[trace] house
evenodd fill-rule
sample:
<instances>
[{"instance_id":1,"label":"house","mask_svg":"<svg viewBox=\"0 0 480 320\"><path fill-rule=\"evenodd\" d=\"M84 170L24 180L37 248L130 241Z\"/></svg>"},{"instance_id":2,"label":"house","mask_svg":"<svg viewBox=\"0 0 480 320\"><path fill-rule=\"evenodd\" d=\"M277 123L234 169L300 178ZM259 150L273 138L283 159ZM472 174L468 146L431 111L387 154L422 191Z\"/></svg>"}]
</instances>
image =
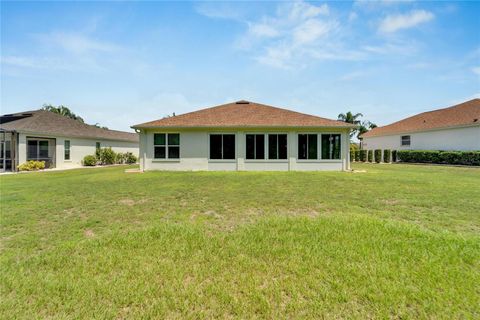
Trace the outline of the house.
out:
<instances>
[{"instance_id":1,"label":"house","mask_svg":"<svg viewBox=\"0 0 480 320\"><path fill-rule=\"evenodd\" d=\"M385 126L375 128L368 132L362 135L362 147L368 150L381 149L404 150L454 150L463 151L480 150L480 99L475 99L450 107L422 113L413 116Z\"/></svg>"},{"instance_id":2,"label":"house","mask_svg":"<svg viewBox=\"0 0 480 320\"><path fill-rule=\"evenodd\" d=\"M267 170L276 171L299 170L349 170L349 132L355 126L340 121L332 120L247 101L242 100L197 111L131 126L140 133L140 165L142 170Z\"/></svg>"},{"instance_id":3,"label":"house","mask_svg":"<svg viewBox=\"0 0 480 320\"><path fill-rule=\"evenodd\" d=\"M81 162L85 156L94 154L97 148L110 147L117 152L131 152L138 156L138 134L99 128L95 126L89 125L49 111L40 110L1 115L0 120L0 171L15 171L18 165L30 160L45 161L46 168L73 168L82 166Z\"/></svg>"}]
</instances>

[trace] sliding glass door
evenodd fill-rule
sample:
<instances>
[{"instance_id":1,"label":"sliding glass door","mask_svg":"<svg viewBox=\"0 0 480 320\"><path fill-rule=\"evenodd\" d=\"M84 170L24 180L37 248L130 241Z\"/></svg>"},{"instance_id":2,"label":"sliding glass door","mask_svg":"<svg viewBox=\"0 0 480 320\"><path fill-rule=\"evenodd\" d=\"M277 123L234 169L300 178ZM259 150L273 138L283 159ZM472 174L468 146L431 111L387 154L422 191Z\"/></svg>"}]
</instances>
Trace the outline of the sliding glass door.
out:
<instances>
[{"instance_id":1,"label":"sliding glass door","mask_svg":"<svg viewBox=\"0 0 480 320\"><path fill-rule=\"evenodd\" d=\"M45 161L45 168L50 168L55 167L55 139L28 138L27 139L27 161L33 160L36 161Z\"/></svg>"}]
</instances>

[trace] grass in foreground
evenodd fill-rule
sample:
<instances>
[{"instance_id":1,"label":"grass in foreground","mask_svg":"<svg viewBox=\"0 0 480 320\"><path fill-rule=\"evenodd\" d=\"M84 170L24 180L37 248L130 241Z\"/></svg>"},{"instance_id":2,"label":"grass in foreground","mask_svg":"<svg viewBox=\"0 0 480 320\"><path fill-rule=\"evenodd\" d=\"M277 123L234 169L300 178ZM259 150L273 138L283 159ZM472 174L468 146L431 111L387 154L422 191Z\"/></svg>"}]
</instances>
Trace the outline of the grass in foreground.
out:
<instances>
[{"instance_id":1,"label":"grass in foreground","mask_svg":"<svg viewBox=\"0 0 480 320\"><path fill-rule=\"evenodd\" d=\"M480 316L480 169L393 165L356 165L356 169L366 169L367 173L251 173L188 173L154 172L142 174L125 174L122 168L114 168L1 176L1 285L0 318L152 318L156 317L179 318L296 318L475 318Z\"/></svg>"}]
</instances>

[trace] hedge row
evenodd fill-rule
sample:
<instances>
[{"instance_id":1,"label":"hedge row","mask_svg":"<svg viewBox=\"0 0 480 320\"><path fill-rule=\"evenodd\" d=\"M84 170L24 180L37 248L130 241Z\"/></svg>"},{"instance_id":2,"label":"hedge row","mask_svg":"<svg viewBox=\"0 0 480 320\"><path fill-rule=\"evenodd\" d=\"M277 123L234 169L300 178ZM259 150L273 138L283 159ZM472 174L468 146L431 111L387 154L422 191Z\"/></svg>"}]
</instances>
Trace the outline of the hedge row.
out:
<instances>
[{"instance_id":1,"label":"hedge row","mask_svg":"<svg viewBox=\"0 0 480 320\"><path fill-rule=\"evenodd\" d=\"M357 150L352 158L356 161L365 162L371 162L375 161L376 163L385 162L383 163L398 162L396 161L411 163L429 163L442 164L465 165L480 166L480 151L442 151L420 150L388 150L390 149L383 150L377 149L375 150Z\"/></svg>"},{"instance_id":2,"label":"hedge row","mask_svg":"<svg viewBox=\"0 0 480 320\"><path fill-rule=\"evenodd\" d=\"M417 163L429 163L444 164L467 165L480 166L480 151L441 151L419 150L406 150L404 151L398 151L397 154L398 160L402 162Z\"/></svg>"}]
</instances>

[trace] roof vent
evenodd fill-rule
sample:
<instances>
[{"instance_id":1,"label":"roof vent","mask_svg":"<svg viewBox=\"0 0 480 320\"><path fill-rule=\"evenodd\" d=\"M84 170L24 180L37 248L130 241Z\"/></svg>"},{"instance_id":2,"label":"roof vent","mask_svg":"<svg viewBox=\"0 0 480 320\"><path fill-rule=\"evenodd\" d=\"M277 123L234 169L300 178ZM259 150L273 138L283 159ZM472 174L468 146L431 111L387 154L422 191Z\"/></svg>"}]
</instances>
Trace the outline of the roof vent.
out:
<instances>
[{"instance_id":1,"label":"roof vent","mask_svg":"<svg viewBox=\"0 0 480 320\"><path fill-rule=\"evenodd\" d=\"M245 100L242 100L235 102L235 104L249 104L250 102Z\"/></svg>"}]
</instances>

